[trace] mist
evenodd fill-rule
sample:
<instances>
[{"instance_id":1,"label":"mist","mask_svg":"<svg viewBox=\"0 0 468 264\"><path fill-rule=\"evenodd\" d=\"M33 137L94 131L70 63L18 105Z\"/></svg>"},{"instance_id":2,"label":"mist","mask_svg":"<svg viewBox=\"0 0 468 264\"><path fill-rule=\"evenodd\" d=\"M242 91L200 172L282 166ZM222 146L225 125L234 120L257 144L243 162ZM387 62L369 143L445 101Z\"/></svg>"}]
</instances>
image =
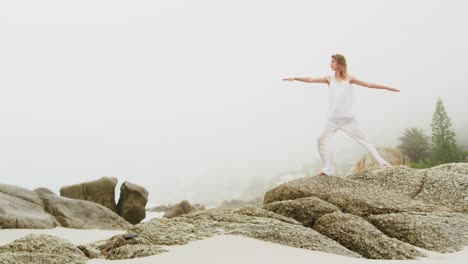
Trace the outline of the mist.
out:
<instances>
[{"instance_id":1,"label":"mist","mask_svg":"<svg viewBox=\"0 0 468 264\"><path fill-rule=\"evenodd\" d=\"M184 199L194 202L216 204L223 200L255 196L254 186L258 186L260 197L264 188L284 175L296 174L306 168L309 174L321 170L316 141L327 117L327 85L281 81L286 77L320 77L332 74L329 64L331 54L340 53L346 55L349 73L362 80L399 88L399 93L357 86L358 118L370 142L376 146L396 147L403 130L409 127L423 128L428 136L437 98L441 98L451 120L459 144L468 146L467 92L468 86L467 71L466 2L462 1L210 1L18 1L0 1L0 182L29 188L46 187L57 193L61 186L93 180L103 176L116 176L121 182L128 181L144 186L149 192L149 203L174 203ZM341 168L350 167L365 153L365 149L341 132L335 136L335 162Z\"/></svg>"}]
</instances>

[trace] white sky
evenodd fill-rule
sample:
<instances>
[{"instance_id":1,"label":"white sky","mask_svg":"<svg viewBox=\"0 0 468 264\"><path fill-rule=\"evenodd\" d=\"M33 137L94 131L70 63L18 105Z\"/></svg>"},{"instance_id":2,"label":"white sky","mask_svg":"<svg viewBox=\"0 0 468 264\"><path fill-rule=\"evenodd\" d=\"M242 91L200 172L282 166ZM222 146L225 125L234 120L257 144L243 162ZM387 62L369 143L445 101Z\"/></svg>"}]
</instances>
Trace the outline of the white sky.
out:
<instances>
[{"instance_id":1,"label":"white sky","mask_svg":"<svg viewBox=\"0 0 468 264\"><path fill-rule=\"evenodd\" d=\"M430 124L438 95L442 98L460 143L468 144L467 100L468 96L467 1L258 1L201 1L162 0L156 1L16 1L0 1L0 182L34 188L44 186L56 192L62 186L95 179L104 176L116 176L121 183L126 180L145 186L149 190L151 203L176 202L182 199L197 201L232 199L255 177L268 178L275 174L317 162L316 140L325 121L328 98L326 85L280 81L285 77L332 75L329 65L330 54L343 53L348 61L349 73L363 80L400 88L401 93L358 87L359 119L370 141L376 146L396 146L403 130L408 127L421 127L430 135ZM352 163L365 153L365 149L340 132L336 136L337 150L335 157L337 165Z\"/></svg>"}]
</instances>

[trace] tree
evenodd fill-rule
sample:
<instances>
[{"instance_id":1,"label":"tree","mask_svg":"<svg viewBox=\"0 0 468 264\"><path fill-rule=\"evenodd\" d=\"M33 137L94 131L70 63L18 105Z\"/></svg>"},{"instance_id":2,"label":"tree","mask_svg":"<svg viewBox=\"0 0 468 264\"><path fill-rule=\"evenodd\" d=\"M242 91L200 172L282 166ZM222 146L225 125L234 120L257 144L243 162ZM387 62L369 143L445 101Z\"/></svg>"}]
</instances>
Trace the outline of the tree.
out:
<instances>
[{"instance_id":1,"label":"tree","mask_svg":"<svg viewBox=\"0 0 468 264\"><path fill-rule=\"evenodd\" d=\"M417 162L421 161L426 162L426 159L430 157L430 151L431 146L430 137L425 135L424 131L422 129L414 128L408 128L404 130L403 135L397 139L402 143L396 147L405 155L409 157L412 162Z\"/></svg>"},{"instance_id":2,"label":"tree","mask_svg":"<svg viewBox=\"0 0 468 264\"><path fill-rule=\"evenodd\" d=\"M431 162L433 165L437 165L445 163L456 162L460 162L462 155L460 149L457 145L455 139L455 133L451 127L452 126L451 121L440 98L438 98L436 105L436 109L433 115L431 126L432 128L432 149Z\"/></svg>"}]
</instances>

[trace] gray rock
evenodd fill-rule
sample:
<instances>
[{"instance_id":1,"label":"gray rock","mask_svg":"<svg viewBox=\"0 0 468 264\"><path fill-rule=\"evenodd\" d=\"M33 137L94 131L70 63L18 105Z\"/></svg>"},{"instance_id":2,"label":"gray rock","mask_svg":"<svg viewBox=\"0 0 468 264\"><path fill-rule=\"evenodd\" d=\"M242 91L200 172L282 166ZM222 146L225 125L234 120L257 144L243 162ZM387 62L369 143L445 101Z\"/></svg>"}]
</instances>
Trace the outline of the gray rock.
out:
<instances>
[{"instance_id":1,"label":"gray rock","mask_svg":"<svg viewBox=\"0 0 468 264\"><path fill-rule=\"evenodd\" d=\"M389 168L371 168L355 174L348 177L348 179L369 183L379 186L385 189L401 193L411 198L422 201L443 206L457 212L468 213L468 167L463 163L450 163L441 165L427 169L414 169L403 166L397 166Z\"/></svg>"},{"instance_id":2,"label":"gray rock","mask_svg":"<svg viewBox=\"0 0 468 264\"><path fill-rule=\"evenodd\" d=\"M437 169L434 170L430 169L426 171L426 176L420 191L415 197L415 199L439 204L458 212L468 213L468 174L464 174L456 172Z\"/></svg>"},{"instance_id":3,"label":"gray rock","mask_svg":"<svg viewBox=\"0 0 468 264\"><path fill-rule=\"evenodd\" d=\"M134 233L128 233L124 234L117 235L109 239L95 242L86 245L86 247L94 249L102 254L105 258L113 260L118 259L127 259L136 258L154 255L168 251L157 245L152 245L147 239Z\"/></svg>"},{"instance_id":4,"label":"gray rock","mask_svg":"<svg viewBox=\"0 0 468 264\"><path fill-rule=\"evenodd\" d=\"M337 241L342 245L353 251L357 252L366 258L375 259L414 259L426 256L414 247L398 240L387 236L363 218L350 214L346 214L339 212L334 213L325 215L318 219L314 225L313 229Z\"/></svg>"},{"instance_id":5,"label":"gray rock","mask_svg":"<svg viewBox=\"0 0 468 264\"><path fill-rule=\"evenodd\" d=\"M334 205L326 202L318 198L314 197L307 197L293 200L280 201L271 203L264 206L263 205L263 209L282 215L292 218L300 222L305 226L312 227L315 221L322 216L326 214L332 213L336 211L340 211L340 209Z\"/></svg>"},{"instance_id":6,"label":"gray rock","mask_svg":"<svg viewBox=\"0 0 468 264\"><path fill-rule=\"evenodd\" d=\"M82 251L72 244L61 238L43 234L32 234L14 241L6 245L0 246L0 262L7 264L31 263L58 264L68 263L75 264L84 264L88 259Z\"/></svg>"},{"instance_id":7,"label":"gray rock","mask_svg":"<svg viewBox=\"0 0 468 264\"><path fill-rule=\"evenodd\" d=\"M97 203L102 205L106 207L115 212L117 211L115 200L115 189L117 182L117 178L113 177L103 177L97 180L96 180L68 186L65 186L60 189L60 195L69 198L75 199L84 200Z\"/></svg>"},{"instance_id":8,"label":"gray rock","mask_svg":"<svg viewBox=\"0 0 468 264\"><path fill-rule=\"evenodd\" d=\"M136 224L140 222L145 218L146 214L145 208L148 200L148 191L144 187L125 181L121 186L120 198L117 206L118 214L132 224Z\"/></svg>"},{"instance_id":9,"label":"gray rock","mask_svg":"<svg viewBox=\"0 0 468 264\"><path fill-rule=\"evenodd\" d=\"M318 233L310 228L305 227L293 219L278 215L255 206L249 206L238 209L211 209L199 211L173 218L154 219L137 225L130 231L136 233L143 237L154 245L178 245L205 238L221 234L241 235L261 240L268 241L294 247L321 251L355 257L359 257L359 255L343 247L334 241Z\"/></svg>"},{"instance_id":10,"label":"gray rock","mask_svg":"<svg viewBox=\"0 0 468 264\"><path fill-rule=\"evenodd\" d=\"M45 210L50 214L54 216L60 224L65 227L83 229L127 229L132 226L122 218L108 208L96 203L80 200L67 198L49 194L41 194L40 197L42 199L45 206Z\"/></svg>"},{"instance_id":11,"label":"gray rock","mask_svg":"<svg viewBox=\"0 0 468 264\"><path fill-rule=\"evenodd\" d=\"M350 179L368 183L382 187L388 190L392 190L406 195L412 198L414 198L420 191L425 178L426 170L422 169L415 169L402 165L389 167L375 167L364 170L349 176L345 179Z\"/></svg>"},{"instance_id":12,"label":"gray rock","mask_svg":"<svg viewBox=\"0 0 468 264\"><path fill-rule=\"evenodd\" d=\"M460 162L458 163L453 163L443 164L436 166L430 168L430 170L438 170L449 171L458 173L466 175L468 175L468 163L464 162Z\"/></svg>"},{"instance_id":13,"label":"gray rock","mask_svg":"<svg viewBox=\"0 0 468 264\"><path fill-rule=\"evenodd\" d=\"M461 250L464 246L468 245L468 215L459 213L400 213L396 214L392 214L369 216L368 220L388 236L393 237L419 247L430 250L445 253Z\"/></svg>"},{"instance_id":14,"label":"gray rock","mask_svg":"<svg viewBox=\"0 0 468 264\"><path fill-rule=\"evenodd\" d=\"M0 184L0 229L5 228L53 228L59 224L54 217L47 213L44 209L44 205L42 201L36 193L21 187L4 184Z\"/></svg>"},{"instance_id":15,"label":"gray rock","mask_svg":"<svg viewBox=\"0 0 468 264\"><path fill-rule=\"evenodd\" d=\"M451 211L445 207L421 201L414 200L407 196L369 183L343 178L332 176L313 176L311 177L305 177L288 182L268 191L265 195L264 203L267 204L277 201L290 200L307 197L317 197L340 208L343 212L363 216L378 214L384 214L402 212L422 212L445 211Z\"/></svg>"}]
</instances>

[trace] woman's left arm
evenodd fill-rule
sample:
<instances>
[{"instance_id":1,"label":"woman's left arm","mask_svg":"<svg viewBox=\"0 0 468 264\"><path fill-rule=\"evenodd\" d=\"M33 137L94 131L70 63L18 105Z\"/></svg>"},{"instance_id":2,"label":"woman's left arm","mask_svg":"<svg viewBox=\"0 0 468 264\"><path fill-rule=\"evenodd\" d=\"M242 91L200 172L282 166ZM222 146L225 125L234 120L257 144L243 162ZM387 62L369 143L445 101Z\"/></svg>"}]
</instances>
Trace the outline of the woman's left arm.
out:
<instances>
[{"instance_id":1,"label":"woman's left arm","mask_svg":"<svg viewBox=\"0 0 468 264\"><path fill-rule=\"evenodd\" d=\"M364 81L357 79L356 77L350 76L350 83L360 85L369 88L379 89L383 89L396 92L400 92L400 90L398 89L386 86Z\"/></svg>"}]
</instances>

